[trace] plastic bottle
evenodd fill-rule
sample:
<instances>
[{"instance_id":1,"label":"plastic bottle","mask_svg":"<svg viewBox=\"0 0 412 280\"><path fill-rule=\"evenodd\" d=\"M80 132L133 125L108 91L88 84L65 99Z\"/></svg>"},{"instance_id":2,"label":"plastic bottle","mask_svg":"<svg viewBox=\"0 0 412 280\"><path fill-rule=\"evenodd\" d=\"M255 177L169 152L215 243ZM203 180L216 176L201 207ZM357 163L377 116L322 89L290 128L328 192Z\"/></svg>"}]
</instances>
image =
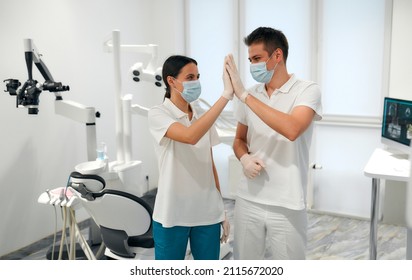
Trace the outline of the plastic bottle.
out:
<instances>
[{"instance_id":1,"label":"plastic bottle","mask_svg":"<svg viewBox=\"0 0 412 280\"><path fill-rule=\"evenodd\" d=\"M101 142L98 147L96 151L97 153L97 159L95 160L99 160L104 161L106 158L107 160L107 147L105 143L103 142Z\"/></svg>"},{"instance_id":2,"label":"plastic bottle","mask_svg":"<svg viewBox=\"0 0 412 280\"><path fill-rule=\"evenodd\" d=\"M97 156L96 161L100 161L104 163L105 165L104 171L107 171L108 169L108 163L107 148L106 144L103 142L101 142L98 147L96 151L97 152Z\"/></svg>"}]
</instances>

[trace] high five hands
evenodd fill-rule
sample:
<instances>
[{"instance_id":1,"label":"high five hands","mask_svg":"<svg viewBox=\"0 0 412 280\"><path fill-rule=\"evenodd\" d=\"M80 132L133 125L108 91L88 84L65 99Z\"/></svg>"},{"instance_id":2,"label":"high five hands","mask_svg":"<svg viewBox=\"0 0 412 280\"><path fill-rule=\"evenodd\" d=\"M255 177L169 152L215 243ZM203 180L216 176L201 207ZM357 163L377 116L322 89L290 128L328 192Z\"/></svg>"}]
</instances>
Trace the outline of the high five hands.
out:
<instances>
[{"instance_id":1,"label":"high five hands","mask_svg":"<svg viewBox=\"0 0 412 280\"><path fill-rule=\"evenodd\" d=\"M225 69L223 70L226 70L230 77L231 84L236 96L244 103L246 98L249 93L246 91L240 78L238 70L232 54L230 54L225 57Z\"/></svg>"}]
</instances>

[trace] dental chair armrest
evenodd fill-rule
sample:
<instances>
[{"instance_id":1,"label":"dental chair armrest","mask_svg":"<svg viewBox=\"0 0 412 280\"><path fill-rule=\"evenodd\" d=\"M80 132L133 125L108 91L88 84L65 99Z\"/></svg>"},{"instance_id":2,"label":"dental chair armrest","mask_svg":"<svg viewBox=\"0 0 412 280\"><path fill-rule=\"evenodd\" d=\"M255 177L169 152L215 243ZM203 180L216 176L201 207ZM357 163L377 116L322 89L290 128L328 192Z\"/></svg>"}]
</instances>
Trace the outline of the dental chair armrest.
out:
<instances>
[{"instance_id":1,"label":"dental chair armrest","mask_svg":"<svg viewBox=\"0 0 412 280\"><path fill-rule=\"evenodd\" d=\"M82 174L76 171L70 174L71 182L72 182L71 187L80 193L82 197L90 201L95 199L96 196L104 189L106 184L104 179L98 175L90 174Z\"/></svg>"}]
</instances>

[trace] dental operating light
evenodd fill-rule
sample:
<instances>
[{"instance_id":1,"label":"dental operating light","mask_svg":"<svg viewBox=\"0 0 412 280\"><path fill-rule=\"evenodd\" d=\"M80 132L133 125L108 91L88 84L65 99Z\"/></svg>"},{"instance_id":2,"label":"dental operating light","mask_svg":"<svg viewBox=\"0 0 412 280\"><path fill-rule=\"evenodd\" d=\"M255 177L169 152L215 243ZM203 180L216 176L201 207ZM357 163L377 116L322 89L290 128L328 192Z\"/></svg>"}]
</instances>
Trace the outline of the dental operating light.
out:
<instances>
[{"instance_id":1,"label":"dental operating light","mask_svg":"<svg viewBox=\"0 0 412 280\"><path fill-rule=\"evenodd\" d=\"M113 30L111 34L106 39L103 44L104 51L113 54L115 85L115 102L117 158L117 162L124 163L131 161L132 153L132 144L131 137L132 133L131 118L131 114L135 113L146 116L149 109L139 105L131 104L133 97L129 94L124 95L122 91L121 66L120 60L121 52L129 52L142 54L150 56L148 63L138 62L133 64L129 69L129 75L133 82L140 82L145 81L150 83L156 87L163 87L162 76L162 68L157 66L158 50L158 46L154 44L140 45L121 44L120 39L120 30Z\"/></svg>"}]
</instances>

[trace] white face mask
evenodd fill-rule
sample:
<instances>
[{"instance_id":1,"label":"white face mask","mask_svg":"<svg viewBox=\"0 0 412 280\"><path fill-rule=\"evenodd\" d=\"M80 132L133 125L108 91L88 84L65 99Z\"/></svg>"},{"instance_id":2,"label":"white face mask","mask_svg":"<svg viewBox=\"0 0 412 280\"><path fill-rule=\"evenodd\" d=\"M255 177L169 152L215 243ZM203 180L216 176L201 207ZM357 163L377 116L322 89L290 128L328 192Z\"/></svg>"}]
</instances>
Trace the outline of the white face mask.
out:
<instances>
[{"instance_id":1,"label":"white face mask","mask_svg":"<svg viewBox=\"0 0 412 280\"><path fill-rule=\"evenodd\" d=\"M200 97L201 93L201 85L199 80L195 80L193 81L189 81L181 82L184 88L182 92L178 91L180 92L182 97L186 102L190 103L196 100ZM174 80L178 81L177 79Z\"/></svg>"},{"instance_id":2,"label":"white face mask","mask_svg":"<svg viewBox=\"0 0 412 280\"><path fill-rule=\"evenodd\" d=\"M252 76L257 82L264 83L269 83L273 76L278 63L275 65L274 69L270 70L267 70L267 63L271 58L274 53L272 53L272 54L266 62L261 62L253 64L250 64L250 72Z\"/></svg>"}]
</instances>

